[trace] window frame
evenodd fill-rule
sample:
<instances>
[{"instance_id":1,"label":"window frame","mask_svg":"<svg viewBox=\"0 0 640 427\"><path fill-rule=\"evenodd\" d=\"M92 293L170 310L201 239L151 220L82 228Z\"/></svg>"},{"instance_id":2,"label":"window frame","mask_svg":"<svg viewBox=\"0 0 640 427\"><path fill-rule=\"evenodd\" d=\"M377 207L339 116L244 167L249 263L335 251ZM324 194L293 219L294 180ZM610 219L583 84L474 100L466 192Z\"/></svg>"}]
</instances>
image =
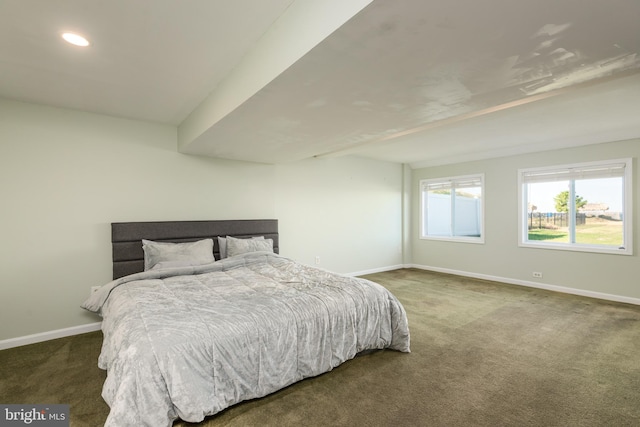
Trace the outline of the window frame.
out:
<instances>
[{"instance_id":1,"label":"window frame","mask_svg":"<svg viewBox=\"0 0 640 427\"><path fill-rule=\"evenodd\" d=\"M623 255L633 255L633 170L633 158L628 158L566 164L543 167L518 169L518 247L558 250ZM528 226L529 222L527 205L528 201L528 195L525 187L524 176L528 173L546 173L553 174L554 172L565 171L570 174L577 169L591 169L611 167L620 164L625 164L622 176L623 194L622 206L623 222L623 246L618 247L570 242L549 242L532 240L528 239L529 233ZM575 184L576 178L566 178L572 188ZM575 212L567 216L575 222ZM602 178L607 177L603 173ZM571 226L575 229L575 223Z\"/></svg>"},{"instance_id":2,"label":"window frame","mask_svg":"<svg viewBox=\"0 0 640 427\"><path fill-rule=\"evenodd\" d=\"M425 240L448 241L453 242L464 243L485 244L485 177L484 173L436 178L421 179L419 182L420 202L420 239ZM480 233L480 237L458 236L447 236L425 235L425 216L427 213L426 204L424 199L426 191L424 189L427 184L438 183L450 183L473 180L479 178L481 191L480 204L480 222L479 220ZM450 188L455 192L455 185ZM450 222L453 220L450 216Z\"/></svg>"}]
</instances>

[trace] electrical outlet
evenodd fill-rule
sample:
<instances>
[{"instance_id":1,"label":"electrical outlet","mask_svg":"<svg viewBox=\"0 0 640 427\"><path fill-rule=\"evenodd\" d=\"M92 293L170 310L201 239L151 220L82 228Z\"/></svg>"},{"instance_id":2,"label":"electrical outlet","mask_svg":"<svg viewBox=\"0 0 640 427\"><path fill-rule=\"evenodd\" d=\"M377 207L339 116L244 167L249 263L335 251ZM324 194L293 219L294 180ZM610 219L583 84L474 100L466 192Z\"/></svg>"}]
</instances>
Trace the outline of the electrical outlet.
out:
<instances>
[{"instance_id":1,"label":"electrical outlet","mask_svg":"<svg viewBox=\"0 0 640 427\"><path fill-rule=\"evenodd\" d=\"M320 256L316 256L315 259L315 264L318 265L320 264Z\"/></svg>"},{"instance_id":2,"label":"electrical outlet","mask_svg":"<svg viewBox=\"0 0 640 427\"><path fill-rule=\"evenodd\" d=\"M541 278L543 277L543 273L541 272L533 272L532 274L534 278Z\"/></svg>"}]
</instances>

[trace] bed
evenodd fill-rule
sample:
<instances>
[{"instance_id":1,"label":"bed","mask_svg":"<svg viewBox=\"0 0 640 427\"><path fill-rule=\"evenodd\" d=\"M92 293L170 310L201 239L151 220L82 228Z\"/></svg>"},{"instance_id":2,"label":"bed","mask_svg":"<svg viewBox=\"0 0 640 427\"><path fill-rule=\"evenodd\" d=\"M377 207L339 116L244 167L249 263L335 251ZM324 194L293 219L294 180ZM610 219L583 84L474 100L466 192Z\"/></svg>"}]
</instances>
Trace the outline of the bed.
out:
<instances>
[{"instance_id":1,"label":"bed","mask_svg":"<svg viewBox=\"0 0 640 427\"><path fill-rule=\"evenodd\" d=\"M303 379L324 373L367 350L386 349L410 352L410 341L406 314L400 302L385 288L368 280L340 275L299 263L279 255L278 220L239 220L235 221L208 221L112 223L113 280L92 294L81 306L101 315L104 338L98 365L108 373L101 394L111 408L105 426L171 426L175 418L196 423L240 401L262 397Z\"/></svg>"}]
</instances>

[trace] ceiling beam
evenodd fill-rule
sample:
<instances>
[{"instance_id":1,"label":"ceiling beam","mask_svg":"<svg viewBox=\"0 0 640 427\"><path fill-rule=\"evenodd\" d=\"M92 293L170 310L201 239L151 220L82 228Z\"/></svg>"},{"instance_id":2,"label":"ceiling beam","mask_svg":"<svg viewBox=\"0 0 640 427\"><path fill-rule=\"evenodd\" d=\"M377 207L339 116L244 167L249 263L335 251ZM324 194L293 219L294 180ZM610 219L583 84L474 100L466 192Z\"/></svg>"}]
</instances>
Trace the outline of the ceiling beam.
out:
<instances>
[{"instance_id":1,"label":"ceiling beam","mask_svg":"<svg viewBox=\"0 0 640 427\"><path fill-rule=\"evenodd\" d=\"M373 0L325 0L321 1L305 0L296 0L282 15L243 59L233 71L178 127L178 151L190 154L201 154L205 152L211 152L212 146L217 141L211 141L207 137L207 131L223 118L245 102L371 2Z\"/></svg>"}]
</instances>

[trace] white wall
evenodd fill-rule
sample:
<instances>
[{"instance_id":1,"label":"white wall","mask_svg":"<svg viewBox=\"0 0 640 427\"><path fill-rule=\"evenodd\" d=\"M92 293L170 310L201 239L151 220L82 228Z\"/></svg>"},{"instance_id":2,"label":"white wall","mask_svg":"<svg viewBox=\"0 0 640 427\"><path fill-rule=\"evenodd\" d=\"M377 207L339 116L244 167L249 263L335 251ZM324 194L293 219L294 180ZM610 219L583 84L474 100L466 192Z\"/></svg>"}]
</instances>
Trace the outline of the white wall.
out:
<instances>
[{"instance_id":1,"label":"white wall","mask_svg":"<svg viewBox=\"0 0 640 427\"><path fill-rule=\"evenodd\" d=\"M321 267L344 273L376 271L408 263L432 268L531 282L531 271L543 271L542 283L606 294L640 298L638 244L633 257L522 248L517 247L517 169L611 158L634 157L634 240L638 242L640 202L637 159L640 155L640 140L620 142L414 170L392 163L348 157L312 159L290 164L266 165L189 156L177 153L176 128L36 105L0 100L0 194L1 198L0 247L0 341L22 336L95 323L99 318L79 308L92 286L108 282L111 272L110 222L119 221L274 218L280 220L281 254L312 265L318 255ZM486 244L482 245L419 240L419 181L426 178L485 173ZM410 223L403 222L410 215Z\"/></svg>"},{"instance_id":2,"label":"white wall","mask_svg":"<svg viewBox=\"0 0 640 427\"><path fill-rule=\"evenodd\" d=\"M619 296L632 299L640 299L640 260L638 254L638 214L640 210L640 185L637 160L640 155L640 140L631 140L515 156L414 170L412 174L414 203L412 209L413 238L412 242L413 264L441 270L506 279L515 282L529 282L533 285L572 288L586 294ZM634 157L633 200L634 212L633 221L635 248L635 254L630 256L525 248L518 247L518 206L517 169L627 157ZM485 172L485 244L456 243L419 239L419 181L423 179L473 174ZM532 279L532 271L543 272L543 279Z\"/></svg>"},{"instance_id":3,"label":"white wall","mask_svg":"<svg viewBox=\"0 0 640 427\"><path fill-rule=\"evenodd\" d=\"M284 249L300 262L315 265L316 256L320 257L319 267L342 273L365 272L391 266L400 266L402 262L402 165L351 157L311 159L286 165L279 165L276 169L276 206L280 220L281 244Z\"/></svg>"},{"instance_id":4,"label":"white wall","mask_svg":"<svg viewBox=\"0 0 640 427\"><path fill-rule=\"evenodd\" d=\"M306 262L312 262L316 254L321 257L321 267L346 272L383 268L400 261L395 252L400 243L399 220L402 175L401 166L382 162L348 159L276 166L196 157L177 153L176 128L0 99L0 194L1 198L0 249L0 341L12 338L94 323L100 319L79 308L92 286L106 283L111 277L110 223L120 221L274 218L280 219L282 254ZM335 237L340 230L340 242L329 242L328 237ZM383 223L390 224L382 233L378 230ZM373 215L360 215L367 208ZM338 258L335 253L352 255ZM363 229L375 231L362 234Z\"/></svg>"}]
</instances>

